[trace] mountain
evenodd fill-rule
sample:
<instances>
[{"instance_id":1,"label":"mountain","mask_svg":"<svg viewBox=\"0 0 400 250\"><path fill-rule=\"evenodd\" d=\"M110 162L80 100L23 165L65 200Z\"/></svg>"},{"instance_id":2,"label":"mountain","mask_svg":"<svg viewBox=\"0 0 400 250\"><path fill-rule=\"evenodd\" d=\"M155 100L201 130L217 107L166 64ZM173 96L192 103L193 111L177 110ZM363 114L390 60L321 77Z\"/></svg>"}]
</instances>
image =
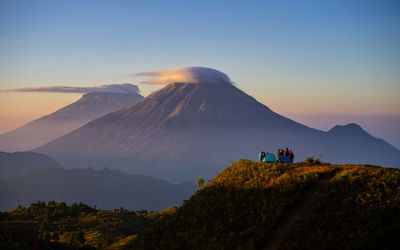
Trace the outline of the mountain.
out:
<instances>
[{"instance_id":1,"label":"mountain","mask_svg":"<svg viewBox=\"0 0 400 250\"><path fill-rule=\"evenodd\" d=\"M122 207L133 210L138 210L142 209L151 210L161 210L168 207L180 205L183 200L188 198L196 189L195 183L189 182L177 184L172 184L166 181L142 175L131 175L122 173L118 171L106 169L99 171L91 169L80 169L68 170L56 168L50 168L42 171L33 173L23 176L4 179L0 180L0 210L7 210L14 209L19 201L21 205L28 205L39 200L44 201L48 201L52 200L70 203L77 202L83 202L92 206L96 205L100 209L118 209Z\"/></svg>"},{"instance_id":2,"label":"mountain","mask_svg":"<svg viewBox=\"0 0 400 250\"><path fill-rule=\"evenodd\" d=\"M244 158L256 158L260 151L276 152L279 147L289 147L294 150L297 159L302 160L309 156L322 155L323 160L341 163L365 163L387 165L393 166L400 158L400 151L384 141L373 137L357 126L349 125L326 132L307 127L276 113L239 89L229 81L218 79L214 81L204 77L193 83L172 83L135 104L97 119L74 131L33 150L50 155L67 167L85 167L92 166L96 168L108 167L121 169L126 172L150 175L174 181L192 180L203 174L208 179L232 160Z\"/></svg>"},{"instance_id":3,"label":"mountain","mask_svg":"<svg viewBox=\"0 0 400 250\"><path fill-rule=\"evenodd\" d=\"M0 150L12 152L28 150L42 145L75 129L94 119L114 111L118 110L135 103L144 98L136 92L124 93L92 92L83 95L79 100L48 115L42 117L7 133L0 135Z\"/></svg>"},{"instance_id":4,"label":"mountain","mask_svg":"<svg viewBox=\"0 0 400 250\"><path fill-rule=\"evenodd\" d=\"M37 153L29 152L18 152L12 153L0 152L0 179L6 178L26 175L30 173L36 172L51 168L60 168L59 164L51 158L45 155Z\"/></svg>"},{"instance_id":5,"label":"mountain","mask_svg":"<svg viewBox=\"0 0 400 250\"><path fill-rule=\"evenodd\" d=\"M223 170L214 180L208 183L173 213L158 221L149 229L127 243L123 249L318 249L322 248L327 249L398 249L400 239L397 235L400 229L400 191L399 186L400 170L366 165L336 165L307 163L285 164L261 163L242 160Z\"/></svg>"}]
</instances>

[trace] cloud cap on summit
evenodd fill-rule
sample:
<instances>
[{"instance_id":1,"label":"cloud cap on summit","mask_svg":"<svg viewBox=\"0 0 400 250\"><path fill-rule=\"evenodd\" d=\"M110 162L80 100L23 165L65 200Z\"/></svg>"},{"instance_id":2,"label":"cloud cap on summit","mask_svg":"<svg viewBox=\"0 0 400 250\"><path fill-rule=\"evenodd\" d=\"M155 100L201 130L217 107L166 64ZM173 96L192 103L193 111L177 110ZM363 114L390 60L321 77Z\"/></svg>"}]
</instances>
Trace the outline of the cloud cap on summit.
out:
<instances>
[{"instance_id":1,"label":"cloud cap on summit","mask_svg":"<svg viewBox=\"0 0 400 250\"><path fill-rule=\"evenodd\" d=\"M182 66L184 67L179 67L149 72L143 72L136 74L139 76L143 76L158 77L147 81L143 81L140 83L149 84L168 84L176 82L191 83L198 83L202 82L213 83L232 83L229 77L224 73L214 69L205 67L187 66Z\"/></svg>"}]
</instances>

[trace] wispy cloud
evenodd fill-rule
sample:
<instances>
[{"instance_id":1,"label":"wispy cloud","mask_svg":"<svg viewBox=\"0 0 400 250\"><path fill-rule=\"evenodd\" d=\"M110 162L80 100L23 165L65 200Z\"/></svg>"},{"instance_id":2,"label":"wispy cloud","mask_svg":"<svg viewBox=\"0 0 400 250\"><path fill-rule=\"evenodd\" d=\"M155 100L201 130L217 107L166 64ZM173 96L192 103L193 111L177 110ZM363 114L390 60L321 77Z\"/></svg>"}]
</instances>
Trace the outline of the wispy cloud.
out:
<instances>
[{"instance_id":1,"label":"wispy cloud","mask_svg":"<svg viewBox=\"0 0 400 250\"><path fill-rule=\"evenodd\" d=\"M139 87L136 85L128 83L121 84L109 84L101 85L86 87L81 87L59 86L33 87L31 88L18 88L2 90L0 92L38 92L61 93L81 93L98 92L121 93L140 93Z\"/></svg>"},{"instance_id":2,"label":"wispy cloud","mask_svg":"<svg viewBox=\"0 0 400 250\"><path fill-rule=\"evenodd\" d=\"M157 77L156 78L140 82L146 84L169 84L175 82L188 82L192 83L203 82L208 82L213 83L222 81L232 83L227 75L217 70L204 67L200 67L187 66L183 67L179 67L156 71L148 72L143 72L136 74L139 76Z\"/></svg>"}]
</instances>

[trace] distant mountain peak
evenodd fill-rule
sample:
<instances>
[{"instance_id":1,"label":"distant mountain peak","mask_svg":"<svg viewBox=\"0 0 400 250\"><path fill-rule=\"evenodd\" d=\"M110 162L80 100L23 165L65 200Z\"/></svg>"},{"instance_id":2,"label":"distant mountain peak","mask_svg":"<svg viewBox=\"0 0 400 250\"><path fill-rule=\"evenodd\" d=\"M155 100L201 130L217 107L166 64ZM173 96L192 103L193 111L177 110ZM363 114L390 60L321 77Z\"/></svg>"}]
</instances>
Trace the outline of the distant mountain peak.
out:
<instances>
[{"instance_id":1,"label":"distant mountain peak","mask_svg":"<svg viewBox=\"0 0 400 250\"><path fill-rule=\"evenodd\" d=\"M99 92L95 91L97 92L90 92L83 95L77 102L78 103L90 103L109 104L118 103L122 100L128 99L134 99L134 100L143 98L139 93L135 92L128 92L124 93L124 92L119 93L115 92Z\"/></svg>"},{"instance_id":2,"label":"distant mountain peak","mask_svg":"<svg viewBox=\"0 0 400 250\"><path fill-rule=\"evenodd\" d=\"M47 120L82 120L86 120L82 125L87 122L106 114L113 112L122 108L128 106L137 102L144 97L135 92L124 93L106 92L90 92L83 95L78 101L60 109L55 112L45 116Z\"/></svg>"},{"instance_id":3,"label":"distant mountain peak","mask_svg":"<svg viewBox=\"0 0 400 250\"><path fill-rule=\"evenodd\" d=\"M86 123L102 116L139 102L144 97L135 91L115 93L117 92L105 92L96 90L96 92L90 92L83 95L79 100L60 109L50 114L44 116L10 132L0 135L0 149L7 151L21 151L30 149L41 145L61 136L66 134L71 131L80 127Z\"/></svg>"},{"instance_id":4,"label":"distant mountain peak","mask_svg":"<svg viewBox=\"0 0 400 250\"><path fill-rule=\"evenodd\" d=\"M361 126L355 123L348 123L350 124L342 125L337 125L333 127L333 128L328 131L331 133L358 133L362 132L363 133L367 133Z\"/></svg>"}]
</instances>

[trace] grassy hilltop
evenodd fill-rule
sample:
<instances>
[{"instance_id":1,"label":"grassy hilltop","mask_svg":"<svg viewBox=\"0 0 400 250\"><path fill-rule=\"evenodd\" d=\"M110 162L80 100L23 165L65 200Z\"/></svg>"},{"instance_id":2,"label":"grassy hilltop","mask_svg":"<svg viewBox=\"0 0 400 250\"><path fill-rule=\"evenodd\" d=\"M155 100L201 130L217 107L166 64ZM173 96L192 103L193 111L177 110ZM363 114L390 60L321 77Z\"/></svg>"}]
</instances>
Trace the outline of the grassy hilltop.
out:
<instances>
[{"instance_id":1,"label":"grassy hilltop","mask_svg":"<svg viewBox=\"0 0 400 250\"><path fill-rule=\"evenodd\" d=\"M241 160L234 163L223 171L213 180L206 184L179 208L174 207L157 213L142 211L131 211L123 210L101 211L83 204L47 203L40 202L0 214L0 249L26 249L34 247L41 249L212 249L399 249L400 243L400 170L366 165L332 165L310 159L306 162L293 164L263 163Z\"/></svg>"},{"instance_id":2,"label":"grassy hilltop","mask_svg":"<svg viewBox=\"0 0 400 250\"><path fill-rule=\"evenodd\" d=\"M338 166L314 162L291 164L282 164L260 163L247 160L241 160L226 169L189 199L185 204L174 213L164 217L144 233L140 235L129 244L127 249L322 249L398 249L400 242L398 235L400 231L400 170L364 165L346 165Z\"/></svg>"}]
</instances>

